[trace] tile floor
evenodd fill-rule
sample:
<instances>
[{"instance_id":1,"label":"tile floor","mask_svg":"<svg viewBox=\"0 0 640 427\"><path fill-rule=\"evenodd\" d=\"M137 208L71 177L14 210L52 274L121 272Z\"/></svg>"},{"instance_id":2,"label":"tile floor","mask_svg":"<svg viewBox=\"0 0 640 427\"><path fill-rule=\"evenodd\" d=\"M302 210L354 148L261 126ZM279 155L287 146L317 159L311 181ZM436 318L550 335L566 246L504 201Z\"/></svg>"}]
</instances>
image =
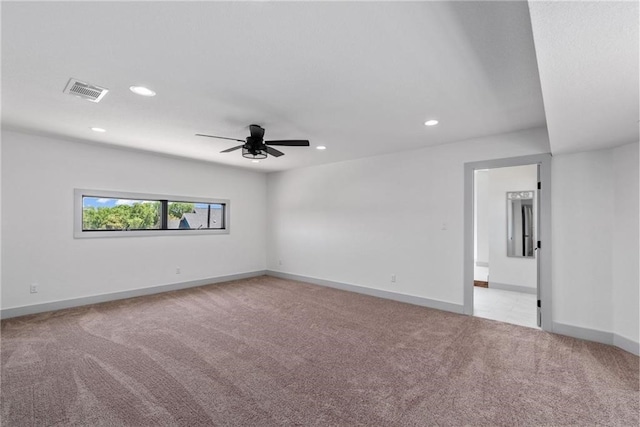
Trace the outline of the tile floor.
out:
<instances>
[{"instance_id":1,"label":"tile floor","mask_svg":"<svg viewBox=\"0 0 640 427\"><path fill-rule=\"evenodd\" d=\"M474 316L535 328L537 328L536 317L536 304L537 298L535 294L531 294L487 288L474 287Z\"/></svg>"}]
</instances>

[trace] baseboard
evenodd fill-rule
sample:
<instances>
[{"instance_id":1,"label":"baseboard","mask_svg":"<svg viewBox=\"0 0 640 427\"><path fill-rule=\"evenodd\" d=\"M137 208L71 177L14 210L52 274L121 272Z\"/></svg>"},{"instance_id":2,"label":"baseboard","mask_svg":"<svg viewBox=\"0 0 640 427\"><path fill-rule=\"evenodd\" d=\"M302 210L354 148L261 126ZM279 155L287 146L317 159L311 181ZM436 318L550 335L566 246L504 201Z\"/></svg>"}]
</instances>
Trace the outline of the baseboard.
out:
<instances>
[{"instance_id":1,"label":"baseboard","mask_svg":"<svg viewBox=\"0 0 640 427\"><path fill-rule=\"evenodd\" d=\"M553 332L558 334L600 343L613 345L613 333L587 328L554 322L553 323Z\"/></svg>"},{"instance_id":2,"label":"baseboard","mask_svg":"<svg viewBox=\"0 0 640 427\"><path fill-rule=\"evenodd\" d=\"M614 346L640 357L640 343L634 341L630 339L621 336L612 332L608 332L587 328L553 322L553 332L558 334L605 344Z\"/></svg>"},{"instance_id":3,"label":"baseboard","mask_svg":"<svg viewBox=\"0 0 640 427\"><path fill-rule=\"evenodd\" d=\"M613 345L622 349L637 356L640 356L640 343L614 333L613 340Z\"/></svg>"},{"instance_id":4,"label":"baseboard","mask_svg":"<svg viewBox=\"0 0 640 427\"><path fill-rule=\"evenodd\" d=\"M536 288L527 287L525 286L506 284L490 281L488 287L491 289L497 289L509 291L525 293L532 294L537 294Z\"/></svg>"},{"instance_id":5,"label":"baseboard","mask_svg":"<svg viewBox=\"0 0 640 427\"><path fill-rule=\"evenodd\" d=\"M463 314L463 305L371 288L310 277L269 270L256 271L156 286L125 291L97 295L11 308L0 309L0 318L3 319L99 303L183 289L211 284L226 282L265 275L287 279L300 281L397 301L451 312ZM553 333L615 346L635 355L640 356L640 343L613 333L554 322L553 323Z\"/></svg>"},{"instance_id":6,"label":"baseboard","mask_svg":"<svg viewBox=\"0 0 640 427\"><path fill-rule=\"evenodd\" d=\"M286 279L299 281L373 296L427 307L456 313L463 314L464 306L462 305L382 290L369 288L357 285L342 283L306 276L287 273L271 270L267 270L266 274L270 276ZM613 333L554 322L553 323L553 332L558 334L615 346L635 355L640 355L640 347L639 343Z\"/></svg>"},{"instance_id":7,"label":"baseboard","mask_svg":"<svg viewBox=\"0 0 640 427\"><path fill-rule=\"evenodd\" d=\"M269 270L265 273L270 276L286 279L299 281L338 289L392 300L430 308L462 314L464 309L463 305L436 300L415 296L397 293L389 291L370 288L362 286L331 281L317 278Z\"/></svg>"},{"instance_id":8,"label":"baseboard","mask_svg":"<svg viewBox=\"0 0 640 427\"><path fill-rule=\"evenodd\" d=\"M257 271L195 280L123 291L64 300L4 309L0 310L0 318L3 319L58 310L123 299L166 292L200 286L260 276L267 274L265 270Z\"/></svg>"}]
</instances>

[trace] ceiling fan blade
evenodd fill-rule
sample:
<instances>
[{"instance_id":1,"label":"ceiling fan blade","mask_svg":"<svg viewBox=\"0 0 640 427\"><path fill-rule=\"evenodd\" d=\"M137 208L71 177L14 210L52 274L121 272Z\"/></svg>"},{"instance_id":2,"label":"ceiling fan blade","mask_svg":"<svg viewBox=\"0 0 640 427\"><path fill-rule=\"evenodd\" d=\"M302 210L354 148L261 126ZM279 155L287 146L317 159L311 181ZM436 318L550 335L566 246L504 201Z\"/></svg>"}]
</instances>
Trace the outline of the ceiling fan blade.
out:
<instances>
[{"instance_id":1,"label":"ceiling fan blade","mask_svg":"<svg viewBox=\"0 0 640 427\"><path fill-rule=\"evenodd\" d=\"M265 130L261 126L253 124L251 125L250 126L250 131L251 137L261 140L263 139L264 134Z\"/></svg>"},{"instance_id":2,"label":"ceiling fan blade","mask_svg":"<svg viewBox=\"0 0 640 427\"><path fill-rule=\"evenodd\" d=\"M246 141L240 139L232 138L217 136L202 134L194 134L197 136L207 137L214 138L229 140L243 142L243 143Z\"/></svg>"},{"instance_id":3,"label":"ceiling fan blade","mask_svg":"<svg viewBox=\"0 0 640 427\"><path fill-rule=\"evenodd\" d=\"M283 155L284 155L284 153L280 151L273 148L267 146L266 149L267 153L275 157L279 157Z\"/></svg>"},{"instance_id":4,"label":"ceiling fan blade","mask_svg":"<svg viewBox=\"0 0 640 427\"><path fill-rule=\"evenodd\" d=\"M221 153L225 153L229 152L234 151L243 147L244 145L245 144L237 146L221 151Z\"/></svg>"},{"instance_id":5,"label":"ceiling fan blade","mask_svg":"<svg viewBox=\"0 0 640 427\"><path fill-rule=\"evenodd\" d=\"M269 145L286 146L309 146L310 144L308 140L275 140L271 141L265 141L265 144Z\"/></svg>"}]
</instances>

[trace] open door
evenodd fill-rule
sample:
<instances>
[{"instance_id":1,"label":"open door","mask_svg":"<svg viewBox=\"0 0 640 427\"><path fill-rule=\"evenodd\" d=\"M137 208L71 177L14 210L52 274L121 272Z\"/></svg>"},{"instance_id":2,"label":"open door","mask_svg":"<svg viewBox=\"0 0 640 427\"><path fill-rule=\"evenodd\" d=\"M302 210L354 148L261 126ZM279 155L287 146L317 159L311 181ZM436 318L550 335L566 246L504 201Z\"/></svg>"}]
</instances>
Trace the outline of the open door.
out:
<instances>
[{"instance_id":1,"label":"open door","mask_svg":"<svg viewBox=\"0 0 640 427\"><path fill-rule=\"evenodd\" d=\"M540 206L541 196L540 198L541 188L541 165L537 164L537 182L536 201L535 205L536 213L535 217L536 219L536 236L535 247L536 255L537 275L536 273L537 281L536 287L537 291L537 326L542 328L541 290L541 283L540 279L541 273L540 246L540 241L539 236L541 211Z\"/></svg>"}]
</instances>

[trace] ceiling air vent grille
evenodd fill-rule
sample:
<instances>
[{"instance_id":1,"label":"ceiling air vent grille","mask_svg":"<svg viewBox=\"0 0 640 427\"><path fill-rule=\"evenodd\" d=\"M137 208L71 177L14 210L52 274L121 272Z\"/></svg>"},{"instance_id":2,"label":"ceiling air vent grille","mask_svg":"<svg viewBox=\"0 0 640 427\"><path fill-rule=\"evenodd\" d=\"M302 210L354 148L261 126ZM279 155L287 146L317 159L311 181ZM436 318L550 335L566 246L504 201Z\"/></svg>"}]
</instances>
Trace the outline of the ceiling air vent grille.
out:
<instances>
[{"instance_id":1,"label":"ceiling air vent grille","mask_svg":"<svg viewBox=\"0 0 640 427\"><path fill-rule=\"evenodd\" d=\"M92 102L98 102L105 96L108 91L108 89L86 83L73 78L71 78L67 84L63 92L85 99Z\"/></svg>"}]
</instances>

